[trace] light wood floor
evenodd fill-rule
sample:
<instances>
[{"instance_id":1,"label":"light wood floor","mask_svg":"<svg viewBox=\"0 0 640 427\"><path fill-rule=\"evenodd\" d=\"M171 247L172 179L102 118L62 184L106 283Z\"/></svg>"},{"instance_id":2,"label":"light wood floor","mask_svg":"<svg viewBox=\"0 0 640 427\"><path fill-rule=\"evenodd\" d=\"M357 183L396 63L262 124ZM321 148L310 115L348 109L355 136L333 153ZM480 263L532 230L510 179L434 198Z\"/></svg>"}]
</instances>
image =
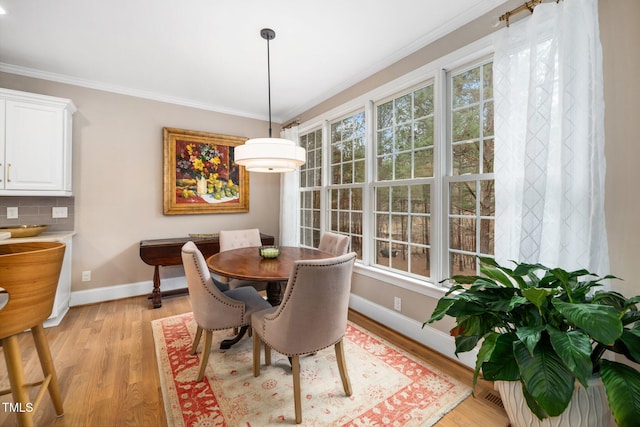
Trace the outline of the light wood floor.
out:
<instances>
[{"instance_id":1,"label":"light wood floor","mask_svg":"<svg viewBox=\"0 0 640 427\"><path fill-rule=\"evenodd\" d=\"M163 299L163 307L152 310L145 296L72 308L58 327L46 329L57 372L64 401L65 415L57 419L48 395L44 398L36 415L37 426L139 426L164 427L166 423L151 327L151 320L191 311L189 298L185 295ZM437 427L454 427L469 426L498 427L508 426L508 420L496 394L488 384L481 384L476 390L476 397L470 397L439 421ZM421 345L387 329L365 317L353 312L349 314L351 320L416 355L428 361L450 375L468 384L472 383L472 372L456 362L432 352ZM39 381L41 374L30 334L21 334L20 342L27 378L32 381ZM10 395L0 397L0 426L17 426L16 415L5 412L3 403L12 401ZM0 365L0 389L9 388L4 361Z\"/></svg>"}]
</instances>

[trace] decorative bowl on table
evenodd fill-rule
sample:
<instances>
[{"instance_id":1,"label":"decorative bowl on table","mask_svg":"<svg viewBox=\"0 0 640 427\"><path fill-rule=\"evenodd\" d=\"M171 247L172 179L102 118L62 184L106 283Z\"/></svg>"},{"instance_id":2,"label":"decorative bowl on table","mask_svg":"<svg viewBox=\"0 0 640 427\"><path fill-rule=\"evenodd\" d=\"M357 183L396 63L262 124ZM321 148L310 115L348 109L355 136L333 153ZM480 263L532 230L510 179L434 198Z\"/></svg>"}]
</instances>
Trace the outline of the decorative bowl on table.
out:
<instances>
[{"instance_id":1,"label":"decorative bowl on table","mask_svg":"<svg viewBox=\"0 0 640 427\"><path fill-rule=\"evenodd\" d=\"M30 237L36 236L45 231L49 226L47 225L19 225L15 226L10 226L0 227L0 232L7 232L11 233L11 238Z\"/></svg>"},{"instance_id":2,"label":"decorative bowl on table","mask_svg":"<svg viewBox=\"0 0 640 427\"><path fill-rule=\"evenodd\" d=\"M278 257L280 253L280 248L277 246L261 246L259 249L259 253L262 258L267 259L273 259Z\"/></svg>"}]
</instances>

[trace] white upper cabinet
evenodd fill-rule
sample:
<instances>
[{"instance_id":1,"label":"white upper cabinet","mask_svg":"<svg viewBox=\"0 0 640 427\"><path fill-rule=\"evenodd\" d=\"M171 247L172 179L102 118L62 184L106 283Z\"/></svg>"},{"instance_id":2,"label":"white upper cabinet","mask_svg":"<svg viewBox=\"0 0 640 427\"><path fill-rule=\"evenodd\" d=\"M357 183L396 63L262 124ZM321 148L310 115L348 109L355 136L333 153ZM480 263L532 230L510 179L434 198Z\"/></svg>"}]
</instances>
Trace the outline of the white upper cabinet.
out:
<instances>
[{"instance_id":1,"label":"white upper cabinet","mask_svg":"<svg viewBox=\"0 0 640 427\"><path fill-rule=\"evenodd\" d=\"M71 100L4 89L0 89L0 196L72 196L72 116L76 109Z\"/></svg>"}]
</instances>

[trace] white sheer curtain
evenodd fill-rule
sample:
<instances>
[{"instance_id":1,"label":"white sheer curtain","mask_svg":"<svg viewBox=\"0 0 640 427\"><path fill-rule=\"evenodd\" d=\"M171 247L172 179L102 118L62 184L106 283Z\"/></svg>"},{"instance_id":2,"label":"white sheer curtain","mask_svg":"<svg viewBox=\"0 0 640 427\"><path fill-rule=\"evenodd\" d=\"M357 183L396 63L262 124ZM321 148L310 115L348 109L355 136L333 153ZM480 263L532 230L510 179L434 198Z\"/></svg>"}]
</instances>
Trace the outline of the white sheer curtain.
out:
<instances>
[{"instance_id":1,"label":"white sheer curtain","mask_svg":"<svg viewBox=\"0 0 640 427\"><path fill-rule=\"evenodd\" d=\"M584 268L601 275L610 273L604 211L604 181L605 177L602 51L599 35L597 0L565 0L558 4L554 2L538 5L531 16L498 32L494 64L496 228L495 253L497 262L506 263L510 260L543 264L572 270Z\"/></svg>"},{"instance_id":2,"label":"white sheer curtain","mask_svg":"<svg viewBox=\"0 0 640 427\"><path fill-rule=\"evenodd\" d=\"M298 246L299 242L298 234L299 232L299 206L300 202L299 189L299 170L294 171L281 174L280 199L280 222L279 227L280 231L279 244L283 246ZM281 131L281 138L287 139L299 144L298 137L298 126L294 126Z\"/></svg>"}]
</instances>

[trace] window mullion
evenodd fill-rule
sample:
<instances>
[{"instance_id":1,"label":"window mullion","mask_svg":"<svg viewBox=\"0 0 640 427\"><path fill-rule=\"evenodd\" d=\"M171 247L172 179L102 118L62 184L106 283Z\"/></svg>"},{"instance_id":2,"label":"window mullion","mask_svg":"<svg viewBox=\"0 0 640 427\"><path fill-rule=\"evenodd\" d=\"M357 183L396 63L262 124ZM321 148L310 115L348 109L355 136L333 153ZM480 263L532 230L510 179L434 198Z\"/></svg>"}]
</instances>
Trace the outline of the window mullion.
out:
<instances>
[{"instance_id":1,"label":"window mullion","mask_svg":"<svg viewBox=\"0 0 640 427\"><path fill-rule=\"evenodd\" d=\"M320 201L321 217L320 215L321 234L329 229L330 213L329 207L330 179L331 166L330 163L330 125L328 120L324 120L322 124L322 175L321 182L322 190L320 193L321 200Z\"/></svg>"},{"instance_id":2,"label":"window mullion","mask_svg":"<svg viewBox=\"0 0 640 427\"><path fill-rule=\"evenodd\" d=\"M434 172L433 195L431 208L433 225L432 258L433 271L432 276L434 283L439 283L448 273L447 263L449 242L448 235L448 182L447 178L449 171L448 165L450 156L448 146L449 135L447 107L449 100L446 69L435 74L434 85Z\"/></svg>"},{"instance_id":3,"label":"window mullion","mask_svg":"<svg viewBox=\"0 0 640 427\"><path fill-rule=\"evenodd\" d=\"M374 101L368 101L365 106L366 141L367 140L365 157L366 161L365 172L365 181L363 191L363 214L362 218L363 242L363 253L362 258L366 265L370 265L374 263L375 245L373 237L375 234L375 221L372 216L365 213L374 211L374 179L376 171L376 160L375 116Z\"/></svg>"}]
</instances>

